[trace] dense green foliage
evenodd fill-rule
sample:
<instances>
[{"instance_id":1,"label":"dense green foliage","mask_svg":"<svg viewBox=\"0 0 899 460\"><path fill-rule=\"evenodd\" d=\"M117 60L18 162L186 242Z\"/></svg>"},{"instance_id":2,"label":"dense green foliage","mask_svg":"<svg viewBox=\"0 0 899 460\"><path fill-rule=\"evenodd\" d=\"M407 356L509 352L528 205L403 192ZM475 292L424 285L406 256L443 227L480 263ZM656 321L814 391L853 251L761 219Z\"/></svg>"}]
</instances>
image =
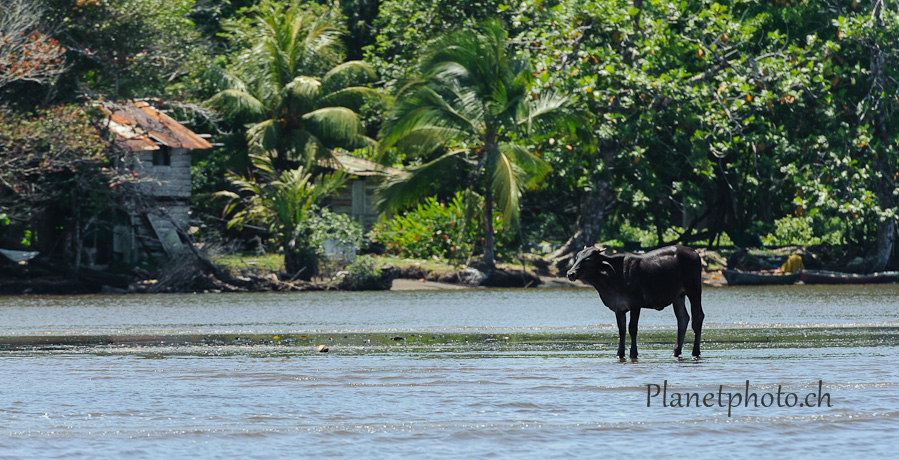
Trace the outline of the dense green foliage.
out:
<instances>
[{"instance_id":1,"label":"dense green foliage","mask_svg":"<svg viewBox=\"0 0 899 460\"><path fill-rule=\"evenodd\" d=\"M50 78L33 82L9 75L0 89L9 120L42 120L65 104L89 105L93 98L158 97L181 104L180 119L199 132L214 132L221 147L197 154L196 192L210 194L230 185L223 179L226 168L248 178L250 153L268 156L279 173L303 164L313 174L327 149L374 146L380 132L382 160L405 170L381 195L398 217L387 226L420 225L406 220L465 189L472 203L482 198L488 217L496 204L520 241L587 244L599 241L638 242L645 247L675 242L713 244L728 240L738 245L838 244L867 259L865 269L883 268L894 247L899 169L899 14L896 2L841 0L602 0L340 0L336 1L246 0L40 0L47 13L31 29L61 61L28 60L28 66L47 65ZM467 254L493 235L493 219L484 219L465 241ZM439 241L423 249L403 249L419 255L451 256ZM37 122L33 132L14 134L31 142L54 137ZM541 106L580 116L535 120ZM7 185L1 211L15 221L10 189ZM8 68L22 53L4 56L0 46L0 63ZM208 117L192 116L214 107Z\"/></svg>"},{"instance_id":2,"label":"dense green foliage","mask_svg":"<svg viewBox=\"0 0 899 460\"><path fill-rule=\"evenodd\" d=\"M364 255L356 258L354 262L347 266L343 277L340 282L340 288L347 290L389 290L393 279L393 274L388 270L383 270L377 260L373 257L369 255Z\"/></svg>"},{"instance_id":3,"label":"dense green foliage","mask_svg":"<svg viewBox=\"0 0 899 460\"><path fill-rule=\"evenodd\" d=\"M361 61L341 62L343 53L340 30L327 18L316 17L312 12L296 4L283 9L278 2L262 2L251 35L235 33L233 40L239 44L245 40L249 46L241 52L227 71L214 74L220 90L209 102L234 121L247 123L246 138L251 151L271 157L280 170L298 162L309 169L315 159L328 157L330 148L341 147L352 149L375 145L374 141L366 137L358 116L353 109L360 107L366 98L377 97L377 93L369 88L351 85L356 79L374 79L374 72Z\"/></svg>"},{"instance_id":4,"label":"dense green foliage","mask_svg":"<svg viewBox=\"0 0 899 460\"><path fill-rule=\"evenodd\" d=\"M318 250L313 237L315 231L307 223L316 206L343 184L346 175L341 172L330 173L316 180L301 166L295 169L278 172L267 157L254 156L254 176L247 178L231 174L227 179L241 192L221 191L217 196L230 200L224 212L231 215L228 225L240 227L248 223L265 225L272 234L278 235L282 250L285 254L285 268L287 272L307 280L316 274L318 261Z\"/></svg>"},{"instance_id":5,"label":"dense green foliage","mask_svg":"<svg viewBox=\"0 0 899 460\"><path fill-rule=\"evenodd\" d=\"M129 179L110 168L104 150L105 145L96 126L92 122L92 114L76 106L62 106L25 114L0 105L0 206L0 213L4 216L0 231L0 247L9 248L32 245L32 240L45 217L55 214L64 227L64 231L81 232L93 224L98 216L116 205L122 187ZM44 247L60 242L50 232L42 231L42 235L55 240L42 242Z\"/></svg>"},{"instance_id":6,"label":"dense green foliage","mask_svg":"<svg viewBox=\"0 0 899 460\"><path fill-rule=\"evenodd\" d=\"M457 192L448 202L432 197L425 198L413 208L400 215L395 216L378 224L371 233L372 240L384 245L387 253L407 258L429 258L433 256L447 259L456 263L463 263L475 253L480 254L484 243L483 237L479 230L479 223L483 218L474 210L481 209L481 201L470 203L462 193ZM496 212L493 217L496 227L497 250L500 256L509 256L510 246L516 235L511 229L502 225L502 215Z\"/></svg>"},{"instance_id":7,"label":"dense green foliage","mask_svg":"<svg viewBox=\"0 0 899 460\"><path fill-rule=\"evenodd\" d=\"M538 185L549 169L545 161L530 149L532 127L552 122L552 128L573 130L575 118L566 111L568 99L552 91L534 93L533 71L528 56L511 54L506 32L498 21L487 21L472 29L466 29L443 35L423 52L419 66L420 77L404 86L398 93L395 106L385 121L382 132L382 148L395 147L416 156L424 156L436 153L436 157L390 180L381 193L385 209L397 210L432 192L434 187L448 181L459 182L459 178L445 174L448 165L461 163L468 175L461 185L464 189L480 193L485 202L483 232L485 236L484 264L492 268L494 264L494 237L493 212L494 200L507 224L517 228L519 217L519 200L523 192Z\"/></svg>"},{"instance_id":8,"label":"dense green foliage","mask_svg":"<svg viewBox=\"0 0 899 460\"><path fill-rule=\"evenodd\" d=\"M189 76L212 61L206 57L204 42L194 23L188 17L195 5L195 0L42 0L48 7L48 14L44 19L56 30L60 41L67 49L66 57L71 67L69 72L61 79L61 86L67 94L58 93L59 97L72 100L76 89L83 88L112 97L145 97L149 96L190 97L182 92L190 85Z\"/></svg>"}]
</instances>

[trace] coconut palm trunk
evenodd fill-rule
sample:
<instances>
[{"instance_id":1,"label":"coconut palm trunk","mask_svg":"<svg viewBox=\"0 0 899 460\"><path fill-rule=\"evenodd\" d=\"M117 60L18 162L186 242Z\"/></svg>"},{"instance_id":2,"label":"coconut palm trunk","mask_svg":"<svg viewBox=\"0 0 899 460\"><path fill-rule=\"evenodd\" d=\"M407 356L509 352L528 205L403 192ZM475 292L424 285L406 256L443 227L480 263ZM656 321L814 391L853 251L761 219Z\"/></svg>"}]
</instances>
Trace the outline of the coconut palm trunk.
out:
<instances>
[{"instance_id":1,"label":"coconut palm trunk","mask_svg":"<svg viewBox=\"0 0 899 460\"><path fill-rule=\"evenodd\" d=\"M485 192L484 221L484 242L483 269L488 272L492 272L495 268L495 243L493 217L493 206L491 194L488 186Z\"/></svg>"}]
</instances>

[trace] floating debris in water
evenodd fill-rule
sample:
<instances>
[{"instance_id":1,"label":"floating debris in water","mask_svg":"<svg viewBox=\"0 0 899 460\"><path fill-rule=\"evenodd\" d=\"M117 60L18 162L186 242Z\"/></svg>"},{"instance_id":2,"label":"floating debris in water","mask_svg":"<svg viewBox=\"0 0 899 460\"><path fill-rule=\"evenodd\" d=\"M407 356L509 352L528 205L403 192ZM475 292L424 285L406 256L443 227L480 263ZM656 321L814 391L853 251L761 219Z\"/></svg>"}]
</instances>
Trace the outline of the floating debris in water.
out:
<instances>
[{"instance_id":1,"label":"floating debris in water","mask_svg":"<svg viewBox=\"0 0 899 460\"><path fill-rule=\"evenodd\" d=\"M243 346L250 346L255 344L255 341L249 338L236 337L232 342L232 345Z\"/></svg>"}]
</instances>

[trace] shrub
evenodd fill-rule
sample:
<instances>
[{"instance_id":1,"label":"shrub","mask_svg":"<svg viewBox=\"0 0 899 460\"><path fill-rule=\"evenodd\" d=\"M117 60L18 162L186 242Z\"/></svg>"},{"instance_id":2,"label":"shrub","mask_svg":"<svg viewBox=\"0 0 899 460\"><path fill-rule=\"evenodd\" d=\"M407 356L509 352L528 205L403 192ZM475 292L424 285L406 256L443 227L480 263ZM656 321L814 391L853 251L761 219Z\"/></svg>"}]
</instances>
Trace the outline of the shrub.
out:
<instances>
[{"instance_id":1,"label":"shrub","mask_svg":"<svg viewBox=\"0 0 899 460\"><path fill-rule=\"evenodd\" d=\"M624 247L632 244L637 243L640 248L651 248L655 247L659 244L657 232L655 227L651 226L644 228L639 228L633 225L628 219L624 219L622 223L614 230L610 234L611 238L602 242L603 245L615 247ZM684 230L678 227L669 227L663 231L663 241L673 241L682 234Z\"/></svg>"},{"instance_id":2,"label":"shrub","mask_svg":"<svg viewBox=\"0 0 899 460\"><path fill-rule=\"evenodd\" d=\"M775 230L773 234L769 233L763 240L765 246L811 245L817 245L821 244L840 245L843 231L841 221L837 219L825 220L810 216L787 216L775 221Z\"/></svg>"},{"instance_id":3,"label":"shrub","mask_svg":"<svg viewBox=\"0 0 899 460\"><path fill-rule=\"evenodd\" d=\"M395 274L393 270L382 269L374 257L368 255L364 255L356 258L354 262L347 267L345 276L341 279L340 288L347 290L389 290Z\"/></svg>"},{"instance_id":4,"label":"shrub","mask_svg":"<svg viewBox=\"0 0 899 460\"><path fill-rule=\"evenodd\" d=\"M384 245L388 253L408 258L444 258L456 262L461 262L476 252L480 254L484 239L481 234L479 213L470 210L481 209L480 200L467 208L462 194L457 192L448 204L433 197L428 198L414 209L378 224L370 234L372 240ZM503 229L501 214L494 214L497 257L508 250L516 234L508 229Z\"/></svg>"},{"instance_id":5,"label":"shrub","mask_svg":"<svg viewBox=\"0 0 899 460\"><path fill-rule=\"evenodd\" d=\"M333 212L325 208L319 209L313 208L313 212L309 214L308 218L302 224L312 229L311 241L312 245L318 249L320 254L323 249L325 241L330 239L339 244L349 246L355 249L359 249L363 241L363 231L361 225L353 220L349 215Z\"/></svg>"},{"instance_id":6,"label":"shrub","mask_svg":"<svg viewBox=\"0 0 899 460\"><path fill-rule=\"evenodd\" d=\"M307 235L304 245L315 255L317 271L324 276L328 276L341 269L354 259L357 251L362 246L363 236L362 227L349 216L345 214L335 213L325 208L313 208L301 225Z\"/></svg>"}]
</instances>

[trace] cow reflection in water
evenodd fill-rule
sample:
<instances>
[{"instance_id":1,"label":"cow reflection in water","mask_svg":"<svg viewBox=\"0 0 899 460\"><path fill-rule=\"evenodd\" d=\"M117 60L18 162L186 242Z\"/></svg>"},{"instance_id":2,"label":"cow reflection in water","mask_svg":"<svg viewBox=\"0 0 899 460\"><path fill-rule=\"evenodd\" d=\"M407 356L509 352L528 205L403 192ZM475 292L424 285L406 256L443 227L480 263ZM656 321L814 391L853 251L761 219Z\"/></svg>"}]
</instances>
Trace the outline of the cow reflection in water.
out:
<instances>
[{"instance_id":1,"label":"cow reflection in water","mask_svg":"<svg viewBox=\"0 0 899 460\"><path fill-rule=\"evenodd\" d=\"M645 308L662 310L673 303L677 324L677 340L673 355L679 358L683 345L686 328L690 318L686 308L685 298L689 298L693 319L692 328L695 334L692 355L699 358L702 325L704 317L701 301L702 282L701 277L701 259L697 252L687 247L677 245L662 248L643 254L624 253L607 256L595 247L587 247L576 255L573 267L566 274L571 281L580 280L593 286L598 292L603 303L615 313L619 332L618 358L624 359L626 324L625 313L630 312L629 334L631 338L630 359L636 359L638 355L636 338L640 311Z\"/></svg>"}]
</instances>

